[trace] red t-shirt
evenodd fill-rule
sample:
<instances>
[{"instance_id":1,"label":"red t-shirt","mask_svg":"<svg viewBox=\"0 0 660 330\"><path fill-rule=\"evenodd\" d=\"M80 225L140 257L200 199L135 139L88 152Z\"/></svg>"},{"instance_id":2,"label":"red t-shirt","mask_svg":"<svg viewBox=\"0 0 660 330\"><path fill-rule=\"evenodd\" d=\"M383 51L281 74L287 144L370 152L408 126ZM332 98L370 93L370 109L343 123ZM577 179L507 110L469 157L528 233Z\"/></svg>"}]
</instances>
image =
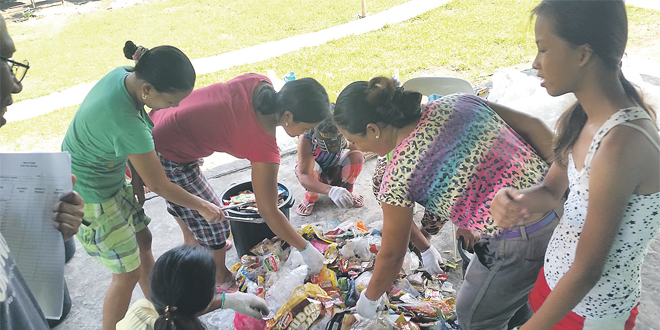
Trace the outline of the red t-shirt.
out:
<instances>
[{"instance_id":1,"label":"red t-shirt","mask_svg":"<svg viewBox=\"0 0 660 330\"><path fill-rule=\"evenodd\" d=\"M210 155L214 152L225 152L235 157L255 162L280 163L280 156L275 136L268 133L258 120L252 105L253 92L257 85L263 81L271 83L266 76L255 74L245 74L223 83L217 83L195 90L181 102L178 107L159 110L150 114L155 127L152 131L156 150L169 160L181 163L188 163Z\"/></svg>"}]
</instances>

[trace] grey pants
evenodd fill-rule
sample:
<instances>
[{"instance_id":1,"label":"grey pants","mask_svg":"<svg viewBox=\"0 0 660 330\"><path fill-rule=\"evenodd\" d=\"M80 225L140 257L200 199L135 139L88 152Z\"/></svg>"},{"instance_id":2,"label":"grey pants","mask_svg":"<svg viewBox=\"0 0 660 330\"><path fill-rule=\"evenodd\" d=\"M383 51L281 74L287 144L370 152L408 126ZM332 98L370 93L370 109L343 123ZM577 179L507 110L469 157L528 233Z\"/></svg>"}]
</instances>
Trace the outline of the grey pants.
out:
<instances>
[{"instance_id":1,"label":"grey pants","mask_svg":"<svg viewBox=\"0 0 660 330\"><path fill-rule=\"evenodd\" d=\"M546 249L554 229L560 220L556 217L552 222L540 229L530 234L526 234L525 227L521 226L522 237L501 239L493 238L479 241L489 252L491 259L485 267L475 254L467 269L464 280L457 297L456 309L459 324L463 330L476 330L480 329L489 330L506 330L518 324L509 325L509 321L513 318L522 323L532 315L527 304L529 291L533 288L539 272L543 265Z\"/></svg>"}]
</instances>

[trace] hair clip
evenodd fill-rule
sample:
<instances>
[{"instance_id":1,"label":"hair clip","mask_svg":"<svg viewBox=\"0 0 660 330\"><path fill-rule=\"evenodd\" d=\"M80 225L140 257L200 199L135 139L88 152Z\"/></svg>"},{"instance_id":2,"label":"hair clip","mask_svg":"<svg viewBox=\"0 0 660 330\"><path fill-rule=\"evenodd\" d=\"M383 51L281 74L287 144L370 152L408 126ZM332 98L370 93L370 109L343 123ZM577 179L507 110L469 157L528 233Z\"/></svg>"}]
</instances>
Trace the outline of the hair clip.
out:
<instances>
[{"instance_id":1,"label":"hair clip","mask_svg":"<svg viewBox=\"0 0 660 330\"><path fill-rule=\"evenodd\" d=\"M139 61L142 56L148 51L148 48L142 46L138 46L132 57L133 60L137 62L138 61Z\"/></svg>"}]
</instances>

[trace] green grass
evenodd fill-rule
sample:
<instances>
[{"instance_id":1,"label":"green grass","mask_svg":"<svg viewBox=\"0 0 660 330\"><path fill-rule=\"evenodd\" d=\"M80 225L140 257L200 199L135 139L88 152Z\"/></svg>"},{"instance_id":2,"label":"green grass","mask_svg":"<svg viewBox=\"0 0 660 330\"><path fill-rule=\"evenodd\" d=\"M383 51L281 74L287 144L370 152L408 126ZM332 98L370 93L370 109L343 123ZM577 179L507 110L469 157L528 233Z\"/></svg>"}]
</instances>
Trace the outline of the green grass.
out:
<instances>
[{"instance_id":1,"label":"green grass","mask_svg":"<svg viewBox=\"0 0 660 330\"><path fill-rule=\"evenodd\" d=\"M46 29L34 29L40 24L12 24L8 28L18 48L14 58L31 60L31 68L24 81L25 90L15 97L15 102L45 95L82 83L96 81L114 67L133 64L123 56L122 50L125 40L132 40L147 47L167 44L179 47L192 59L206 57L296 35L315 31L356 20L361 10L360 1L352 0L167 0L142 3L125 9L97 12L69 17L62 26ZM368 0L368 11L373 13L380 12L407 0Z\"/></svg>"},{"instance_id":2,"label":"green grass","mask_svg":"<svg viewBox=\"0 0 660 330\"><path fill-rule=\"evenodd\" d=\"M472 82L477 82L480 74L494 71L498 68L530 61L536 50L533 37L533 28L529 20L529 12L537 1L529 0L501 1L498 5L480 0L457 0L449 4L405 22L386 26L376 31L357 36L340 39L318 47L308 48L258 63L236 67L198 77L198 86L204 86L219 81L223 81L244 72L264 72L272 67L277 72L295 71L298 77L309 76L316 78L330 91L337 93L347 84L356 80L365 80L377 75L391 75L397 68L403 81L418 75L418 71L435 66L441 66L458 71Z\"/></svg>"},{"instance_id":3,"label":"green grass","mask_svg":"<svg viewBox=\"0 0 660 330\"><path fill-rule=\"evenodd\" d=\"M62 140L72 118L78 106L70 107L59 109L44 115L16 122L11 122L5 125L0 128L0 149L4 152L8 151L17 152L42 151L59 151Z\"/></svg>"},{"instance_id":4,"label":"green grass","mask_svg":"<svg viewBox=\"0 0 660 330\"><path fill-rule=\"evenodd\" d=\"M530 63L536 52L533 34L533 25L529 19L529 12L539 0L484 1L480 0L455 0L449 4L404 22L386 26L376 31L357 36L351 36L316 47L306 48L268 60L199 76L196 85L201 87L220 81L225 81L246 72L264 73L269 69L274 69L279 75L293 70L297 77L313 77L320 81L329 92L339 93L343 87L355 80L365 80L378 75L391 75L395 69L399 70L402 81L418 76L429 68L442 67L454 70L456 76L464 77L475 85L489 79L483 74L495 72L498 68ZM40 131L38 138L47 141L51 137L62 137L75 109L67 108L38 118L10 123L0 131L0 145L8 146L12 150L27 150L40 144L21 137L25 132ZM656 11L631 8L629 12L630 25L651 26L660 22L660 14ZM185 52L190 53L195 46L189 45Z\"/></svg>"}]
</instances>

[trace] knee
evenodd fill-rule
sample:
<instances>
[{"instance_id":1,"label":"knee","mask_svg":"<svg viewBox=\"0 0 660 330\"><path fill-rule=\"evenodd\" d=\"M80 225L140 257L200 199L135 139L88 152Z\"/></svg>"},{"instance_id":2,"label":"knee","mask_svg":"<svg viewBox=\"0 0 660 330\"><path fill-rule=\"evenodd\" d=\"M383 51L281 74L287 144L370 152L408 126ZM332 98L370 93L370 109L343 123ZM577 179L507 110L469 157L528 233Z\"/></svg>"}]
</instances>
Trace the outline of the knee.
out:
<instances>
[{"instance_id":1,"label":"knee","mask_svg":"<svg viewBox=\"0 0 660 330\"><path fill-rule=\"evenodd\" d=\"M126 273L114 274L113 275L112 281L120 285L124 285L128 286L132 289L135 285L140 279L142 274L140 266L138 268L132 271Z\"/></svg>"},{"instance_id":2,"label":"knee","mask_svg":"<svg viewBox=\"0 0 660 330\"><path fill-rule=\"evenodd\" d=\"M347 156L351 164L363 164L365 160L364 156L362 152L358 150L352 150L347 153Z\"/></svg>"}]
</instances>

